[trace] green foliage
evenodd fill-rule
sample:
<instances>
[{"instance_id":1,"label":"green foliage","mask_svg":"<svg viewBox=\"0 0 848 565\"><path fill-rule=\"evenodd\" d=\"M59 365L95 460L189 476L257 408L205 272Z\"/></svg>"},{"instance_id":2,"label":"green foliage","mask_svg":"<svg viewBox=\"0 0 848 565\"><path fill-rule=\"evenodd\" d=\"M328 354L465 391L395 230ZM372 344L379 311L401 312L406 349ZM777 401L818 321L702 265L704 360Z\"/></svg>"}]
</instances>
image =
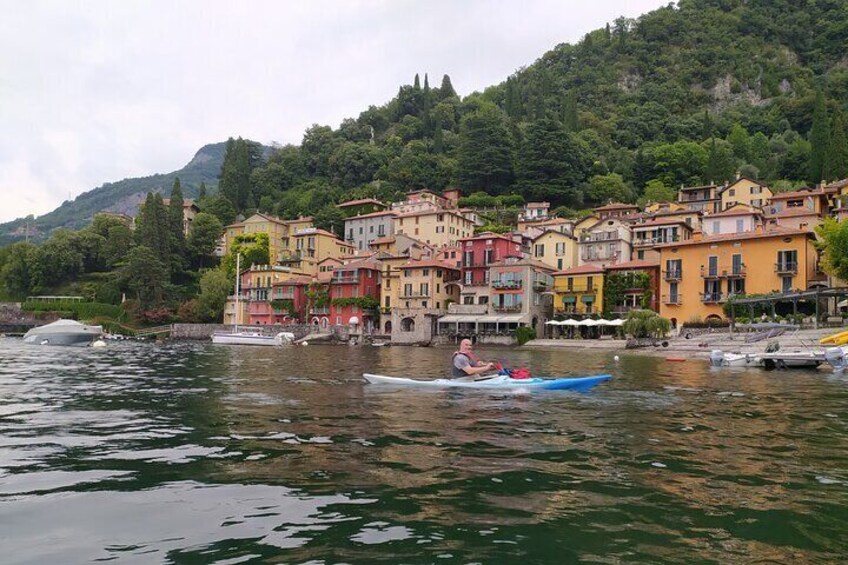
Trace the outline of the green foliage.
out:
<instances>
[{"instance_id":1,"label":"green foliage","mask_svg":"<svg viewBox=\"0 0 848 565\"><path fill-rule=\"evenodd\" d=\"M126 321L126 316L125 311L119 306L108 304L93 302L61 301L43 302L45 301L26 301L21 304L21 309L25 311L42 312L54 312L71 313L73 318L80 320L87 321L95 319L99 317L103 317L119 321Z\"/></svg>"},{"instance_id":2,"label":"green foliage","mask_svg":"<svg viewBox=\"0 0 848 565\"><path fill-rule=\"evenodd\" d=\"M232 224L235 220L237 215L236 209L232 204L225 196L218 194L204 201L202 206L202 210L216 217L224 226Z\"/></svg>"},{"instance_id":3,"label":"green foliage","mask_svg":"<svg viewBox=\"0 0 848 565\"><path fill-rule=\"evenodd\" d=\"M521 326L515 330L515 334L517 341L518 345L523 345L532 340L536 339L536 332L533 328L525 326Z\"/></svg>"},{"instance_id":4,"label":"green foliage","mask_svg":"<svg viewBox=\"0 0 848 565\"><path fill-rule=\"evenodd\" d=\"M623 332L637 339L652 338L660 339L666 336L671 330L671 324L669 320L658 315L657 313L650 310L634 310L629 312L627 317L622 327Z\"/></svg>"},{"instance_id":5,"label":"green foliage","mask_svg":"<svg viewBox=\"0 0 848 565\"><path fill-rule=\"evenodd\" d=\"M343 237L345 215L344 212L333 204L329 204L313 214L313 223L316 228L325 230L335 234L340 237Z\"/></svg>"},{"instance_id":6,"label":"green foliage","mask_svg":"<svg viewBox=\"0 0 848 565\"><path fill-rule=\"evenodd\" d=\"M0 280L6 293L14 297L21 298L26 296L36 284L36 273L35 264L37 252L37 247L33 243L17 242L5 248L5 259L0 274Z\"/></svg>"},{"instance_id":7,"label":"green foliage","mask_svg":"<svg viewBox=\"0 0 848 565\"><path fill-rule=\"evenodd\" d=\"M816 94L812 118L812 126L810 132L810 139L811 149L809 165L809 178L812 182L816 183L824 179L826 171L825 168L828 146L830 139L830 130L825 101L823 93L819 90Z\"/></svg>"},{"instance_id":8,"label":"green foliage","mask_svg":"<svg viewBox=\"0 0 848 565\"><path fill-rule=\"evenodd\" d=\"M290 317L298 317L298 312L296 311L293 299L275 299L270 302L271 307L276 311L281 311L285 310Z\"/></svg>"},{"instance_id":9,"label":"green foliage","mask_svg":"<svg viewBox=\"0 0 848 565\"><path fill-rule=\"evenodd\" d=\"M124 286L134 294L142 309L146 310L161 306L164 302L165 292L169 282L168 268L165 263L161 261L154 251L146 246L140 245L135 247L129 252L126 265L121 270L120 277Z\"/></svg>"},{"instance_id":10,"label":"green foliage","mask_svg":"<svg viewBox=\"0 0 848 565\"><path fill-rule=\"evenodd\" d=\"M365 310L377 310L380 305L378 298L367 296L362 297L356 297L334 298L331 302L333 306L340 307L357 306Z\"/></svg>"},{"instance_id":11,"label":"green foliage","mask_svg":"<svg viewBox=\"0 0 848 565\"><path fill-rule=\"evenodd\" d=\"M240 234L234 237L232 241L232 245L229 247L227 256L223 259L223 264L227 272L234 276L237 262L236 257L237 253L241 255L240 265L242 270L246 269L253 265L265 265L269 264L269 238L267 233L251 233L249 234Z\"/></svg>"},{"instance_id":12,"label":"green foliage","mask_svg":"<svg viewBox=\"0 0 848 565\"><path fill-rule=\"evenodd\" d=\"M223 232L223 226L217 217L211 214L203 212L199 212L193 219L186 242L187 250L192 259L193 264L203 267L207 260L213 253Z\"/></svg>"},{"instance_id":13,"label":"green foliage","mask_svg":"<svg viewBox=\"0 0 848 565\"><path fill-rule=\"evenodd\" d=\"M492 194L504 193L513 181L513 145L505 114L493 104L486 103L463 118L460 127L460 143L458 151L457 177L462 188L468 192L479 190Z\"/></svg>"},{"instance_id":14,"label":"green foliage","mask_svg":"<svg viewBox=\"0 0 848 565\"><path fill-rule=\"evenodd\" d=\"M842 111L837 110L834 114L830 135L829 144L827 148L823 178L827 180L835 180L848 177L848 139L845 128L844 115Z\"/></svg>"},{"instance_id":15,"label":"green foliage","mask_svg":"<svg viewBox=\"0 0 848 565\"><path fill-rule=\"evenodd\" d=\"M627 290L641 289L648 299L648 304L650 301L650 276L645 272L638 272L616 273L613 272L606 275L603 282L604 287L603 294L604 303L603 308L604 312L608 314L614 311L623 302Z\"/></svg>"},{"instance_id":16,"label":"green foliage","mask_svg":"<svg viewBox=\"0 0 848 565\"><path fill-rule=\"evenodd\" d=\"M605 204L609 202L627 202L631 201L632 192L625 182L622 176L616 172L604 175L595 175L589 181L587 191L587 196L590 201L597 204Z\"/></svg>"},{"instance_id":17,"label":"green foliage","mask_svg":"<svg viewBox=\"0 0 848 565\"><path fill-rule=\"evenodd\" d=\"M197 297L197 314L200 321L217 322L221 321L226 300L233 290L233 277L223 268L206 270L201 276L199 284L200 291Z\"/></svg>"},{"instance_id":18,"label":"green foliage","mask_svg":"<svg viewBox=\"0 0 848 565\"><path fill-rule=\"evenodd\" d=\"M141 207L136 222L135 239L137 246L143 246L150 250L161 263L170 267L172 243L170 226L171 224L167 209L159 193L148 193L145 202Z\"/></svg>"},{"instance_id":19,"label":"green foliage","mask_svg":"<svg viewBox=\"0 0 848 565\"><path fill-rule=\"evenodd\" d=\"M252 193L250 180L252 171L261 163L261 152L259 144L240 138L236 139L231 138L227 141L226 150L221 169L219 184L220 193L227 198L237 211L241 211L255 205Z\"/></svg>"},{"instance_id":20,"label":"green foliage","mask_svg":"<svg viewBox=\"0 0 848 565\"><path fill-rule=\"evenodd\" d=\"M830 217L815 229L820 239L816 244L822 252L822 266L827 273L842 280L848 280L848 222L838 222Z\"/></svg>"},{"instance_id":21,"label":"green foliage","mask_svg":"<svg viewBox=\"0 0 848 565\"><path fill-rule=\"evenodd\" d=\"M646 183L642 196L637 202L639 206L643 207L649 204L654 203L673 202L677 200L677 192L664 184L661 180L653 179Z\"/></svg>"}]
</instances>

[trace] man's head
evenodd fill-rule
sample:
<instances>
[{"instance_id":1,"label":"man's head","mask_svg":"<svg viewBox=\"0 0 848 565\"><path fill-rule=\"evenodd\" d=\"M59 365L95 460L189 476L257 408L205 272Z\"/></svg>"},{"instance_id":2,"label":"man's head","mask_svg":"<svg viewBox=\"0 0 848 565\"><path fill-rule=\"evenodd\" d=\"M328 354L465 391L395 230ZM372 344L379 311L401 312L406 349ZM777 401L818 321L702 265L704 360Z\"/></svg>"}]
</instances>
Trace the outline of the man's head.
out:
<instances>
[{"instance_id":1,"label":"man's head","mask_svg":"<svg viewBox=\"0 0 848 565\"><path fill-rule=\"evenodd\" d=\"M460 350L461 352L465 352L470 351L472 347L472 343L470 339L463 339L460 343Z\"/></svg>"}]
</instances>

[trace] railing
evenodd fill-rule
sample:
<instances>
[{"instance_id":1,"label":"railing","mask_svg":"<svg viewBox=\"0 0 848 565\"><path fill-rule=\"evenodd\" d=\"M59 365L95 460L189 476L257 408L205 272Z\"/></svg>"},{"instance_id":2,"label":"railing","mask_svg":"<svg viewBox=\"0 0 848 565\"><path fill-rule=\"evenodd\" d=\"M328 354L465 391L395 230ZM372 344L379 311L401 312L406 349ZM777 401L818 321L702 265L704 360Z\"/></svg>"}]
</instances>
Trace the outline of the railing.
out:
<instances>
[{"instance_id":1,"label":"railing","mask_svg":"<svg viewBox=\"0 0 848 565\"><path fill-rule=\"evenodd\" d=\"M634 238L633 243L634 246L644 246L657 245L676 242L680 241L680 235L676 236L663 237L651 238Z\"/></svg>"},{"instance_id":2,"label":"railing","mask_svg":"<svg viewBox=\"0 0 848 565\"><path fill-rule=\"evenodd\" d=\"M339 276L334 275L331 279L332 283L344 284L357 283L358 281L358 277L354 276L347 275L343 275Z\"/></svg>"},{"instance_id":3,"label":"railing","mask_svg":"<svg viewBox=\"0 0 848 565\"><path fill-rule=\"evenodd\" d=\"M491 283L492 288L497 289L518 289L522 288L523 283L522 279L502 280L492 280Z\"/></svg>"},{"instance_id":4,"label":"railing","mask_svg":"<svg viewBox=\"0 0 848 565\"><path fill-rule=\"evenodd\" d=\"M746 277L746 269L744 265L739 266L735 266L730 269L713 269L701 267L700 274L701 272L701 277L709 279L712 278L742 278Z\"/></svg>"},{"instance_id":5,"label":"railing","mask_svg":"<svg viewBox=\"0 0 848 565\"><path fill-rule=\"evenodd\" d=\"M702 302L707 303L718 303L723 301L723 297L722 293L703 293L702 298Z\"/></svg>"},{"instance_id":6,"label":"railing","mask_svg":"<svg viewBox=\"0 0 848 565\"><path fill-rule=\"evenodd\" d=\"M309 313L313 315L328 315L329 313L329 307L313 307L309 309Z\"/></svg>"},{"instance_id":7,"label":"railing","mask_svg":"<svg viewBox=\"0 0 848 565\"><path fill-rule=\"evenodd\" d=\"M592 286L593 287L585 286L575 286L563 288L557 288L556 292L560 294L579 293L587 293L596 294L598 287Z\"/></svg>"},{"instance_id":8,"label":"railing","mask_svg":"<svg viewBox=\"0 0 848 565\"><path fill-rule=\"evenodd\" d=\"M779 262L775 264L775 272L779 274L793 274L798 272L798 266L797 262Z\"/></svg>"},{"instance_id":9,"label":"railing","mask_svg":"<svg viewBox=\"0 0 848 565\"><path fill-rule=\"evenodd\" d=\"M451 314L484 314L488 313L488 304L463 304L451 303L448 307L448 312Z\"/></svg>"},{"instance_id":10,"label":"railing","mask_svg":"<svg viewBox=\"0 0 848 565\"><path fill-rule=\"evenodd\" d=\"M715 269L711 268L705 268L701 265L700 272L702 278L720 278L719 271L717 267Z\"/></svg>"},{"instance_id":11,"label":"railing","mask_svg":"<svg viewBox=\"0 0 848 565\"><path fill-rule=\"evenodd\" d=\"M682 305L682 299L681 295L677 294L675 295L662 295L662 303L669 305Z\"/></svg>"},{"instance_id":12,"label":"railing","mask_svg":"<svg viewBox=\"0 0 848 565\"><path fill-rule=\"evenodd\" d=\"M733 266L728 272L727 270L723 271L723 276L731 278L746 278L746 267L743 265L740 266Z\"/></svg>"},{"instance_id":13,"label":"railing","mask_svg":"<svg viewBox=\"0 0 848 565\"><path fill-rule=\"evenodd\" d=\"M402 299L413 299L428 298L432 295L428 292L426 293L422 293L418 292L419 293L404 294L399 297Z\"/></svg>"},{"instance_id":14,"label":"railing","mask_svg":"<svg viewBox=\"0 0 848 565\"><path fill-rule=\"evenodd\" d=\"M622 239L618 232L602 232L594 234L583 234L579 237L581 242L592 242L613 241Z\"/></svg>"},{"instance_id":15,"label":"railing","mask_svg":"<svg viewBox=\"0 0 848 565\"><path fill-rule=\"evenodd\" d=\"M522 304L512 305L501 305L495 304L493 306L493 310L499 312L522 312Z\"/></svg>"},{"instance_id":16,"label":"railing","mask_svg":"<svg viewBox=\"0 0 848 565\"><path fill-rule=\"evenodd\" d=\"M678 281L682 279L682 270L663 270L663 276L666 281Z\"/></svg>"}]
</instances>

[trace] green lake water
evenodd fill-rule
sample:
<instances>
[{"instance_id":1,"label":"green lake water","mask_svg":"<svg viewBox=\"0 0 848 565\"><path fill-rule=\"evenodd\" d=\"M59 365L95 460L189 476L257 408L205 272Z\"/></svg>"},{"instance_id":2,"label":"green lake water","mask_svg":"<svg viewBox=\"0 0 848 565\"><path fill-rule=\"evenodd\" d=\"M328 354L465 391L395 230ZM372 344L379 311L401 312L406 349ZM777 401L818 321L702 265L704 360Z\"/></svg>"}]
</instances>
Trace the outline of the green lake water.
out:
<instances>
[{"instance_id":1,"label":"green lake water","mask_svg":"<svg viewBox=\"0 0 848 565\"><path fill-rule=\"evenodd\" d=\"M671 363L658 358L569 351L480 350L479 355L531 368L536 375L579 375L609 372L615 377L588 394L550 391L525 394L472 390L397 389L363 384L362 372L422 377L443 375L451 350L432 348L310 346L283 348L226 347L207 344L111 344L103 350L26 346L18 339L2 338L0 352L0 563L360 563L839 563L848 561L848 379L825 371L711 370L703 360Z\"/></svg>"}]
</instances>

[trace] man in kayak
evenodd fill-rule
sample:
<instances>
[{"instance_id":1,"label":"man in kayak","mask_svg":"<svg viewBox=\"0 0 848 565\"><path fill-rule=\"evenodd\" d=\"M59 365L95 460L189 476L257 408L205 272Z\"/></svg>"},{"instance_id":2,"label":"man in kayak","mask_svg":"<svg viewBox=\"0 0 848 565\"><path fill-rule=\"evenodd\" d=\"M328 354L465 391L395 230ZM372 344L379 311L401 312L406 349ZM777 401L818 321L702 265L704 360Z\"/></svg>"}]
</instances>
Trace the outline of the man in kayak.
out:
<instances>
[{"instance_id":1,"label":"man in kayak","mask_svg":"<svg viewBox=\"0 0 848 565\"><path fill-rule=\"evenodd\" d=\"M492 362L485 363L480 360L473 354L471 350L473 346L471 340L467 339L463 339L460 343L460 347L458 351L453 354L451 378L459 378L476 375L488 372L496 368Z\"/></svg>"}]
</instances>

